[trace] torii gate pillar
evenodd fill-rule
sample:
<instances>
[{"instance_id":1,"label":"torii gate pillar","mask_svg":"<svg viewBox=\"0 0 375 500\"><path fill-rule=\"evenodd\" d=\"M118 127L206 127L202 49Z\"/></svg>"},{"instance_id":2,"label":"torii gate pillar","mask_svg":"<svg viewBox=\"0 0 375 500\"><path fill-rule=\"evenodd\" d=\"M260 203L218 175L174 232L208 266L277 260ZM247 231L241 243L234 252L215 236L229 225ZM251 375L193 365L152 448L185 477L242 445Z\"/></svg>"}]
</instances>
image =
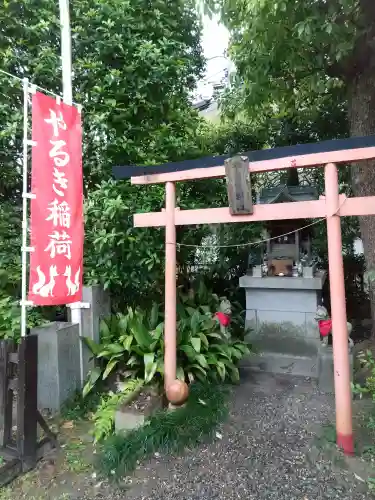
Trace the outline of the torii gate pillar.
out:
<instances>
[{"instance_id":1,"label":"torii gate pillar","mask_svg":"<svg viewBox=\"0 0 375 500\"><path fill-rule=\"evenodd\" d=\"M334 371L336 419L337 444L348 455L354 454L354 446L352 424L352 402L348 340L344 278L341 226L340 215L338 174L336 166L331 163L325 166L325 189L327 213L327 228L330 286L333 349L334 363Z\"/></svg>"},{"instance_id":2,"label":"torii gate pillar","mask_svg":"<svg viewBox=\"0 0 375 500\"><path fill-rule=\"evenodd\" d=\"M165 334L165 352L164 359L165 387L166 389L176 380L176 333L177 329L176 312L176 238L175 211L176 206L175 182L167 182L165 193L165 211L166 215L165 238L165 242L166 246L165 251Z\"/></svg>"}]
</instances>

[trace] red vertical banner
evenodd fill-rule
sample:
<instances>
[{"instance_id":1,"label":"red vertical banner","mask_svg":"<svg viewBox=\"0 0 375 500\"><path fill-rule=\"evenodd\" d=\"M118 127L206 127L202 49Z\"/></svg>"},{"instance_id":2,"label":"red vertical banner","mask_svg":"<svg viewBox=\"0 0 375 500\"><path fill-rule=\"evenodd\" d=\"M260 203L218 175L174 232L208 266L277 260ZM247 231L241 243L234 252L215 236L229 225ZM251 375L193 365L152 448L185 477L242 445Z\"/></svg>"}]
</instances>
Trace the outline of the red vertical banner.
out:
<instances>
[{"instance_id":1,"label":"red vertical banner","mask_svg":"<svg viewBox=\"0 0 375 500\"><path fill-rule=\"evenodd\" d=\"M34 196L31 201L31 220L30 224L32 252L30 258L29 298L35 305L62 305L82 300L83 248L83 188L82 165L82 137L81 116L76 108L37 92L32 96L32 138L34 142L32 152L31 192Z\"/></svg>"}]
</instances>

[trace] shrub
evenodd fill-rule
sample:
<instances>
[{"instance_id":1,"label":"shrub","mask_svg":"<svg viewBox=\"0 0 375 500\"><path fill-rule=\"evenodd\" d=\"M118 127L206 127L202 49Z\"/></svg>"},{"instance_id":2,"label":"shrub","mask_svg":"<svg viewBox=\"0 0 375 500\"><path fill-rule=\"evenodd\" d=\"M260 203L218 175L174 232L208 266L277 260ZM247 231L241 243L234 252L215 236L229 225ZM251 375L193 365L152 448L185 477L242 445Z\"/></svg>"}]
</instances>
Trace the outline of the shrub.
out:
<instances>
[{"instance_id":1,"label":"shrub","mask_svg":"<svg viewBox=\"0 0 375 500\"><path fill-rule=\"evenodd\" d=\"M94 429L93 433L94 437L94 444L108 437L112 434L114 427L115 413L119 405L125 403L130 400L137 391L141 388L144 383L142 380L129 380L121 389L119 392L115 393L111 392L103 396L93 416L94 424Z\"/></svg>"},{"instance_id":2,"label":"shrub","mask_svg":"<svg viewBox=\"0 0 375 500\"><path fill-rule=\"evenodd\" d=\"M9 296L4 295L0 295L0 339L11 339L17 342L19 341L21 332L21 309L20 302ZM35 308L36 309L29 310L27 316L27 327L32 328L47 322L47 319L43 317L43 316L39 309Z\"/></svg>"},{"instance_id":3,"label":"shrub","mask_svg":"<svg viewBox=\"0 0 375 500\"><path fill-rule=\"evenodd\" d=\"M367 350L366 352L362 352L359 356L360 363L368 370L368 375L366 379L364 387L359 384L353 384L353 391L361 396L364 394L369 394L375 403L375 360L373 355L371 351Z\"/></svg>"},{"instance_id":4,"label":"shrub","mask_svg":"<svg viewBox=\"0 0 375 500\"><path fill-rule=\"evenodd\" d=\"M119 314L101 322L101 343L96 344L88 339L83 339L91 350L99 365L91 373L84 389L84 396L88 393L99 379L105 380L116 369L122 377L142 378L148 384L152 379L162 382L164 374L164 323L159 321L163 317L155 303L148 313L140 310L129 308L126 314ZM181 295L181 300L178 306L177 353L177 378L191 382L205 379L237 382L239 380L238 363L244 356L250 353L249 347L244 341L236 339L229 334L223 334L218 321L214 317L214 313L218 310L219 298L215 296L208 296L209 303L192 308L194 298L191 294Z\"/></svg>"}]
</instances>

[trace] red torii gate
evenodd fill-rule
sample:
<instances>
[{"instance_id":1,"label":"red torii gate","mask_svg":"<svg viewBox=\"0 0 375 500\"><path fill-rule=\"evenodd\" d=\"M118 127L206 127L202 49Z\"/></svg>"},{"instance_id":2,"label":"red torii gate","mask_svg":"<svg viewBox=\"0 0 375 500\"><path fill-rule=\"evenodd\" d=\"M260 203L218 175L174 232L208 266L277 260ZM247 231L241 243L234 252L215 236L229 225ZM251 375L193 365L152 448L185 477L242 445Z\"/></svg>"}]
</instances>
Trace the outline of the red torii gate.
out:
<instances>
[{"instance_id":1,"label":"red torii gate","mask_svg":"<svg viewBox=\"0 0 375 500\"><path fill-rule=\"evenodd\" d=\"M211 166L216 158L202 159L203 168L194 168L198 160L191 161L189 167L177 163L155 167L114 167L114 175L119 178L131 177L132 184L141 184L166 183L166 197L165 210L161 212L134 214L134 227L165 227L166 261L165 284L165 386L168 397L168 390L176 379L176 226L181 225L238 222L248 222L289 219L326 218L327 224L329 269L333 342L337 444L347 454L354 454L352 422L352 395L351 391L347 326L340 216L356 216L375 215L375 196L355 198L348 198L344 195L339 195L338 173L336 163L358 162L375 158L375 137L369 137L326 142L289 148L280 148L268 151L274 152L273 158L249 162L250 174L294 168L316 167L325 165L325 194L319 200L276 204L255 205L253 215L231 215L229 207L188 210L180 210L176 207L175 182L207 178L225 177L225 166ZM292 156L280 157L280 151L293 152Z\"/></svg>"}]
</instances>

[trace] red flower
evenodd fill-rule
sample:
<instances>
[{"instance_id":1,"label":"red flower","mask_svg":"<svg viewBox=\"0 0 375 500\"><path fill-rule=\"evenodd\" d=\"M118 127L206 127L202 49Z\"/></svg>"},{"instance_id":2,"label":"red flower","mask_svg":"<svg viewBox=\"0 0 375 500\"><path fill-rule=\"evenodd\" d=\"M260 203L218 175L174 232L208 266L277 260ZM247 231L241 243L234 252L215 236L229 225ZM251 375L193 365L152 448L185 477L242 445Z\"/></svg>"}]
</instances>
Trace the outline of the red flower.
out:
<instances>
[{"instance_id":1,"label":"red flower","mask_svg":"<svg viewBox=\"0 0 375 500\"><path fill-rule=\"evenodd\" d=\"M319 329L321 336L326 336L331 332L332 326L332 320L320 320L319 322L318 320L319 328Z\"/></svg>"},{"instance_id":2,"label":"red flower","mask_svg":"<svg viewBox=\"0 0 375 500\"><path fill-rule=\"evenodd\" d=\"M230 323L230 316L222 312L217 312L215 315L219 321L222 326L227 327Z\"/></svg>"}]
</instances>

